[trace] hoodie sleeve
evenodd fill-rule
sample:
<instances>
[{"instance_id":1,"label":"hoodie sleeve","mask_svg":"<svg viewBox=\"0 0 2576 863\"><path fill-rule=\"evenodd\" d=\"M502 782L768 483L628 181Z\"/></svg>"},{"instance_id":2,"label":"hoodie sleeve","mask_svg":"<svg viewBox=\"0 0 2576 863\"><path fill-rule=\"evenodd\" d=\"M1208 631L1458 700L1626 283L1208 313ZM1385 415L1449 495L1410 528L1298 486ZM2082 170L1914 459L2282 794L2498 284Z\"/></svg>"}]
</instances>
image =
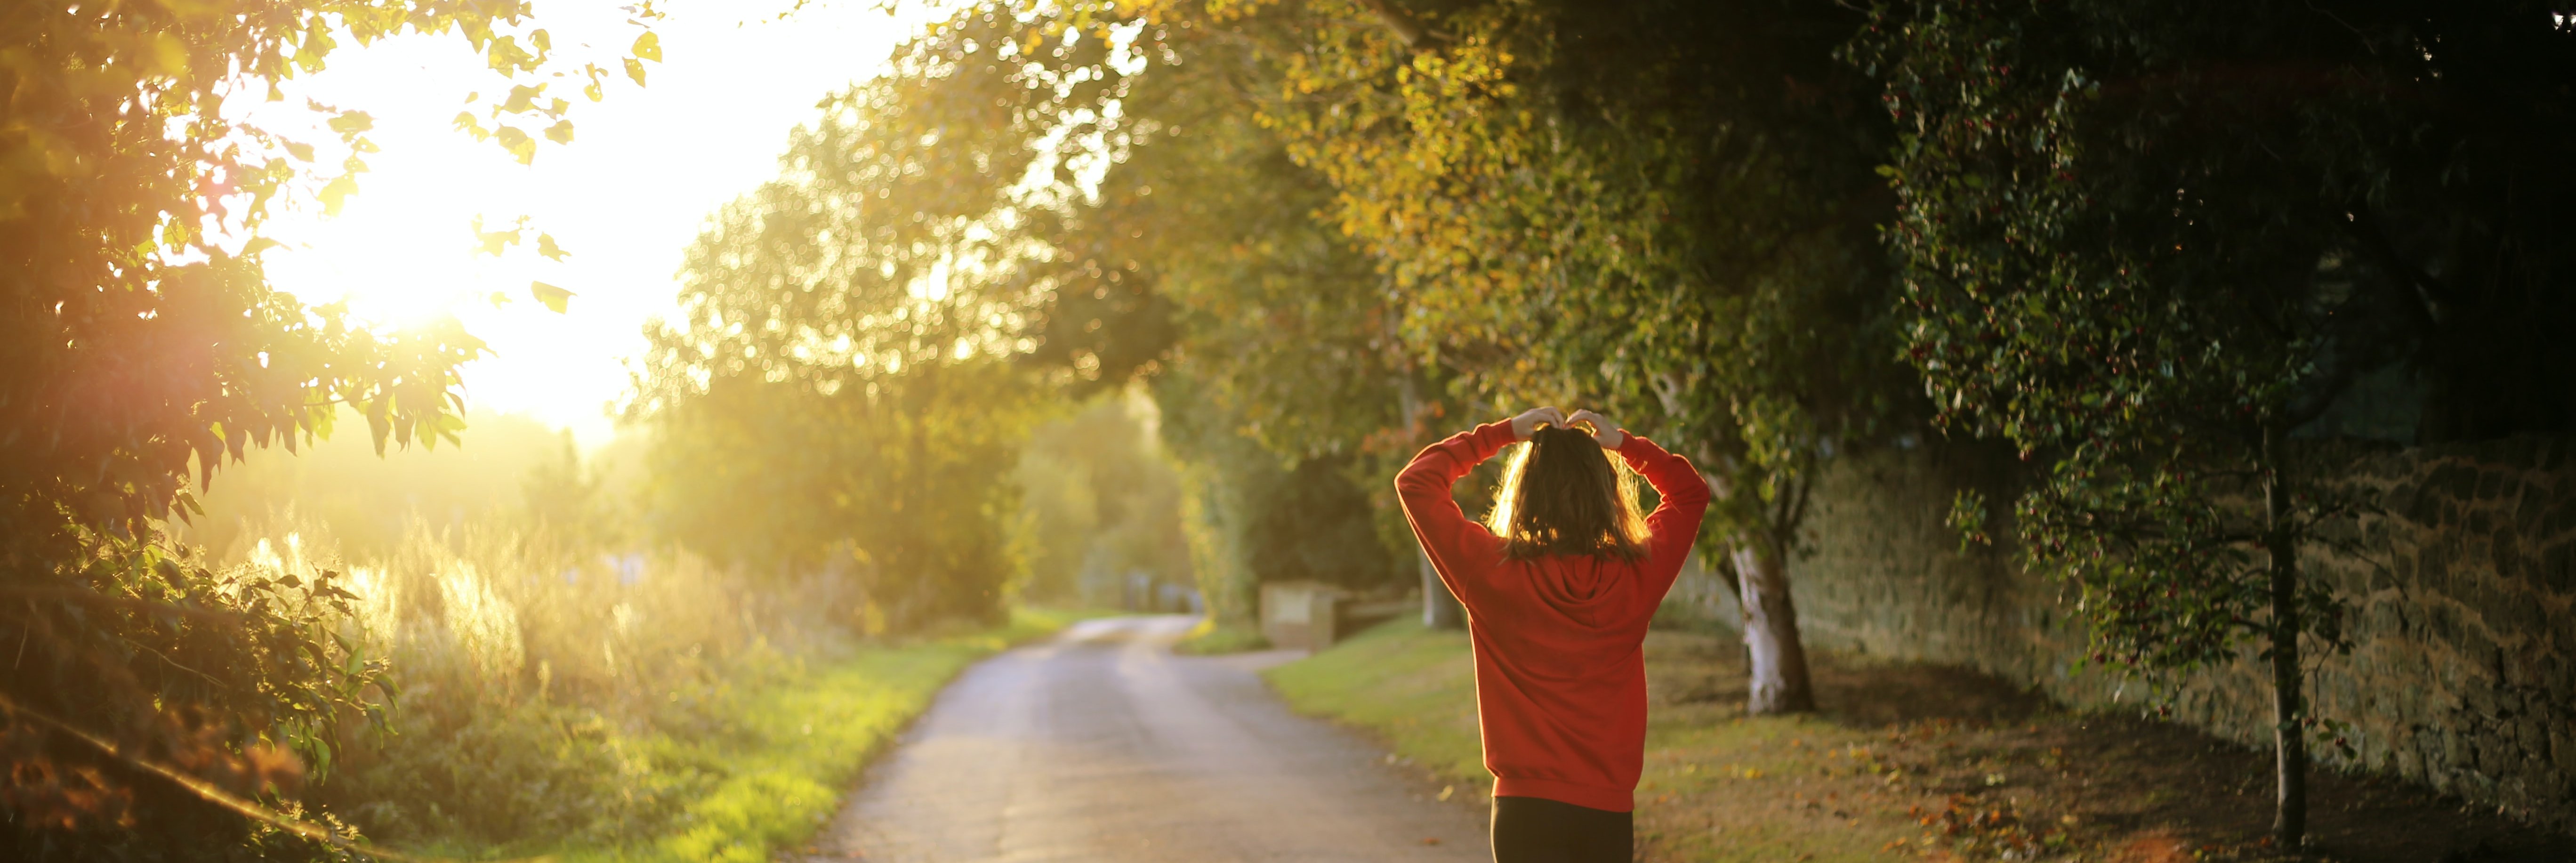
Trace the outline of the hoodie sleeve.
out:
<instances>
[{"instance_id":1,"label":"hoodie sleeve","mask_svg":"<svg viewBox=\"0 0 2576 863\"><path fill-rule=\"evenodd\" d=\"M1631 468L1644 477L1660 496L1660 504L1647 518L1649 555L1640 570L1648 579L1644 595L1650 603L1659 603L1672 584L1696 543L1703 516L1711 498L1706 481L1686 458L1668 452L1642 436L1630 434L1617 452Z\"/></svg>"},{"instance_id":2,"label":"hoodie sleeve","mask_svg":"<svg viewBox=\"0 0 2576 863\"><path fill-rule=\"evenodd\" d=\"M1494 570L1501 561L1502 542L1484 526L1466 517L1452 496L1453 483L1515 441L1508 420L1484 424L1425 448L1398 474L1395 483L1400 501L1415 536L1443 582L1473 612L1482 593L1475 579Z\"/></svg>"}]
</instances>

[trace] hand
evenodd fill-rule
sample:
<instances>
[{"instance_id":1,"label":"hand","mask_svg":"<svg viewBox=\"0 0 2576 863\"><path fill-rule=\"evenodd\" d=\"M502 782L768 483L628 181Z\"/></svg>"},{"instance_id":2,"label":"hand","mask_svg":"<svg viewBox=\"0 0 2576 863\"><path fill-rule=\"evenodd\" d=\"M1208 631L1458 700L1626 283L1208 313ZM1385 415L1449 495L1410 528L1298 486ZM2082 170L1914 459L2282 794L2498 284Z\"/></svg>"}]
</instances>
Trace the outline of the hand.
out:
<instances>
[{"instance_id":1,"label":"hand","mask_svg":"<svg viewBox=\"0 0 2576 863\"><path fill-rule=\"evenodd\" d=\"M1515 441L1527 441L1541 425L1567 426L1568 419L1559 409L1552 407L1539 407L1524 412L1512 418L1511 427Z\"/></svg>"},{"instance_id":2,"label":"hand","mask_svg":"<svg viewBox=\"0 0 2576 863\"><path fill-rule=\"evenodd\" d=\"M1569 418L1569 422L1575 424L1588 424L1592 429L1592 436L1597 443L1607 450L1618 450L1628 437L1623 428L1603 415L1588 409L1578 411Z\"/></svg>"}]
</instances>

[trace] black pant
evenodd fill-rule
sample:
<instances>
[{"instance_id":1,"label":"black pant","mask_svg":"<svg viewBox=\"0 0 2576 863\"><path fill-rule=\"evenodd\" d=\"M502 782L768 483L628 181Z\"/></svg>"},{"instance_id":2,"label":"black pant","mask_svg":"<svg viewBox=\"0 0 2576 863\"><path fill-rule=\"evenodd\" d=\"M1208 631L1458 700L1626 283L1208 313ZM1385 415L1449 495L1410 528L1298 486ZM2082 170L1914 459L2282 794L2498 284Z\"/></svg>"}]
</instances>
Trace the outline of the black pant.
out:
<instances>
[{"instance_id":1,"label":"black pant","mask_svg":"<svg viewBox=\"0 0 2576 863\"><path fill-rule=\"evenodd\" d=\"M1633 851L1633 815L1629 812L1611 812L1546 799L1525 797L1494 797L1491 842L1496 863L1630 863Z\"/></svg>"}]
</instances>

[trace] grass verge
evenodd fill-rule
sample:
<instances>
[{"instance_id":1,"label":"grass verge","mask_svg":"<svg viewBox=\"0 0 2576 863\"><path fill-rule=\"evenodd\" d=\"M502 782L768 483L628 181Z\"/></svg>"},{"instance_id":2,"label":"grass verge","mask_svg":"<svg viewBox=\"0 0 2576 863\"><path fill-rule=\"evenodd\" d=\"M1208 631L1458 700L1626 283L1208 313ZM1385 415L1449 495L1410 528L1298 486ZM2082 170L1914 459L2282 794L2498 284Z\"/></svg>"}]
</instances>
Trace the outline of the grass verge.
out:
<instances>
[{"instance_id":1,"label":"grass verge","mask_svg":"<svg viewBox=\"0 0 2576 863\"><path fill-rule=\"evenodd\" d=\"M1092 613L1021 609L1004 626L926 637L907 643L859 648L810 672L736 692L709 707L708 721L689 735L660 735L643 743L651 763L705 777L704 790L685 802L667 832L637 844L559 848L551 855L570 861L665 861L757 863L811 836L838 807L841 796L865 765L965 666L1019 642L1041 637Z\"/></svg>"},{"instance_id":2,"label":"grass verge","mask_svg":"<svg viewBox=\"0 0 2576 863\"><path fill-rule=\"evenodd\" d=\"M1747 718L1740 646L1723 634L1657 631L1648 637L1649 733L1636 810L1641 861L1835 861L2061 859L2178 863L2187 860L2283 860L2264 837L2270 818L2269 756L2182 729L2118 716L2067 712L2009 684L1962 670L1815 651L1810 662L1822 712L1808 716ZM1492 779L1481 765L1467 637L1402 621L1375 628L1325 652L1266 671L1274 688L1299 711L1336 720L1369 733L1474 805L1484 803ZM2308 861L2576 860L2576 841L2483 813L2387 777L2339 774L2319 767L2312 775Z\"/></svg>"},{"instance_id":3,"label":"grass verge","mask_svg":"<svg viewBox=\"0 0 2576 863\"><path fill-rule=\"evenodd\" d=\"M1220 625L1212 618L1204 618L1173 646L1174 652L1184 655L1215 655L1267 649L1270 645L1266 638L1253 628L1230 625Z\"/></svg>"},{"instance_id":4,"label":"grass verge","mask_svg":"<svg viewBox=\"0 0 2576 863\"><path fill-rule=\"evenodd\" d=\"M1417 622L1399 621L1370 629L1323 652L1264 671L1270 683L1297 711L1361 727L1381 739L1399 757L1410 759L1444 781L1471 786L1479 795L1490 787L1491 777L1482 765L1468 638L1464 632L1426 630Z\"/></svg>"}]
</instances>

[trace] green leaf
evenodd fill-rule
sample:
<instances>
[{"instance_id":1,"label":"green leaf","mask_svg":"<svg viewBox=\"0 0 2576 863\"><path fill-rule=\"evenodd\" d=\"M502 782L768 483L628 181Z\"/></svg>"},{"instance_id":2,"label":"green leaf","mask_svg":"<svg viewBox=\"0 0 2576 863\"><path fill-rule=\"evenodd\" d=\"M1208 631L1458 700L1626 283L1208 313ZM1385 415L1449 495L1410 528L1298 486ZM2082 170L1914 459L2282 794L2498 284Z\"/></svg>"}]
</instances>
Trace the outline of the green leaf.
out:
<instances>
[{"instance_id":1,"label":"green leaf","mask_svg":"<svg viewBox=\"0 0 2576 863\"><path fill-rule=\"evenodd\" d=\"M558 314L568 313L568 302L575 295L571 291L540 281L531 281L531 294L539 302Z\"/></svg>"}]
</instances>

